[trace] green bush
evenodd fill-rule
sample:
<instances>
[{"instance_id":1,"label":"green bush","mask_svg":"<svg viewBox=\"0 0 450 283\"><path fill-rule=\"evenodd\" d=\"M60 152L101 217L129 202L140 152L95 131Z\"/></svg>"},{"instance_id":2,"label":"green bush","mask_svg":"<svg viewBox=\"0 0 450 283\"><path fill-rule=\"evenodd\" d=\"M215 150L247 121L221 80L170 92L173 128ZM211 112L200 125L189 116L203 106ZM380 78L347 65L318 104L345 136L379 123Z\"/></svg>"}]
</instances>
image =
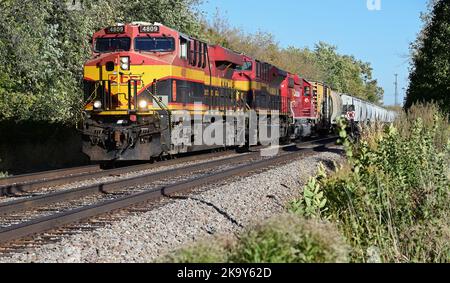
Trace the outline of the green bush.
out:
<instances>
[{"instance_id":1,"label":"green bush","mask_svg":"<svg viewBox=\"0 0 450 283\"><path fill-rule=\"evenodd\" d=\"M243 235L230 257L230 262L249 263L310 263L347 262L347 249L345 244L336 228L331 223L315 220L307 220L292 214L286 214L286 215L275 217L267 222L254 228Z\"/></svg>"},{"instance_id":2,"label":"green bush","mask_svg":"<svg viewBox=\"0 0 450 283\"><path fill-rule=\"evenodd\" d=\"M395 126L375 127L363 129L362 139L356 144L350 144L345 131L341 131L349 162L329 176L316 178L314 194L321 196L321 201L326 202L326 206L321 207L321 216L337 223L340 230L352 246L352 260L358 262L367 262L371 256L371 251L377 251L377 256L384 262L450 262L449 204L450 180L449 175L450 137L448 133L449 126L446 118L429 106L417 106L416 112L431 111L425 117L434 117L430 119L417 118L414 112L406 114ZM306 201L302 197L293 207L307 207Z\"/></svg>"},{"instance_id":3,"label":"green bush","mask_svg":"<svg viewBox=\"0 0 450 283\"><path fill-rule=\"evenodd\" d=\"M162 259L163 262L189 263L223 262L246 263L298 263L315 262L319 263L328 262L347 262L348 250L346 245L340 236L336 227L328 222L316 220L306 220L293 214L287 214L275 217L248 230L239 236L239 240L233 241L218 239L214 241L202 242L180 250Z\"/></svg>"}]
</instances>

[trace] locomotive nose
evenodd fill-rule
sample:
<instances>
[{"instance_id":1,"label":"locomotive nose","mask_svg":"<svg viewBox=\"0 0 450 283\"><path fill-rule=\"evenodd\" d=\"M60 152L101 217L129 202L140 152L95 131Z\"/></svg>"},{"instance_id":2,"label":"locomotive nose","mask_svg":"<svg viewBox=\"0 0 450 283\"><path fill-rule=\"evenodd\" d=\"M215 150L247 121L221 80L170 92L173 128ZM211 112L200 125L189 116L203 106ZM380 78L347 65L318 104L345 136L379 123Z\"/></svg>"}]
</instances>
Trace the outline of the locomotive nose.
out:
<instances>
[{"instance_id":1,"label":"locomotive nose","mask_svg":"<svg viewBox=\"0 0 450 283\"><path fill-rule=\"evenodd\" d=\"M111 54L103 58L98 62L97 66L100 67L105 67L106 71L109 72L120 72L129 71L131 66L131 64L130 55L126 52L119 52L121 53L117 53Z\"/></svg>"}]
</instances>

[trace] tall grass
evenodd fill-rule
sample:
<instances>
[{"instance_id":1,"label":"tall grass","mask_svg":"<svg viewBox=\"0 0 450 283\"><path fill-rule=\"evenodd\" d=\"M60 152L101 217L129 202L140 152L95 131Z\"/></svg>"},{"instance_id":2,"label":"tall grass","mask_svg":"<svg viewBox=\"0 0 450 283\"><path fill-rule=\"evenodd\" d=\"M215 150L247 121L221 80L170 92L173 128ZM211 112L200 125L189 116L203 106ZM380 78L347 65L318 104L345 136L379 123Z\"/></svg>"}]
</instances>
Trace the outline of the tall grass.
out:
<instances>
[{"instance_id":1,"label":"tall grass","mask_svg":"<svg viewBox=\"0 0 450 283\"><path fill-rule=\"evenodd\" d=\"M291 209L304 215L306 211L319 211L313 215L329 219L337 224L342 234L352 246L351 259L356 262L368 262L375 254L379 261L388 262L450 262L449 204L450 182L449 174L450 160L450 140L448 119L440 114L435 106L416 106L409 112L400 117L394 125L386 126L377 125L362 129L361 141L351 145L344 130L341 134L349 162L328 176L323 171L307 185L317 188L293 204ZM318 206L305 200L318 198L327 205Z\"/></svg>"}]
</instances>

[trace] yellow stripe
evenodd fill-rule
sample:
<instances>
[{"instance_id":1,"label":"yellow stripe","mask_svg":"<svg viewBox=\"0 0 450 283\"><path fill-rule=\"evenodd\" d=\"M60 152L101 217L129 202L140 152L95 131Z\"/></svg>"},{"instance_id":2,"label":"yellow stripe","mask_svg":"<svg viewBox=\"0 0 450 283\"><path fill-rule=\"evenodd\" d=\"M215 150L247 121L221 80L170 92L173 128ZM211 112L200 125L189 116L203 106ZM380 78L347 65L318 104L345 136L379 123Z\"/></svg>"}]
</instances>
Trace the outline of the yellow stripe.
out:
<instances>
[{"instance_id":1,"label":"yellow stripe","mask_svg":"<svg viewBox=\"0 0 450 283\"><path fill-rule=\"evenodd\" d=\"M106 66L102 66L102 77L100 77L100 72L97 66L85 66L84 71L85 78L95 81L102 80L110 80L113 82L110 91L112 95L119 94L118 98L124 109L128 107L127 95L122 95L128 93L128 81L130 77L143 83L138 87L138 92L144 86L151 84L155 80L160 80L166 77L177 77L195 81L204 82L205 85L210 85L210 76L202 70L193 69L170 65L132 65L129 71L119 71L119 66L115 66L115 70L110 72L106 71ZM239 91L260 90L264 89L272 95L279 95L279 89L271 87L264 83L259 82L237 81L212 76L211 81L213 87L229 88L234 89ZM93 110L92 107L87 107L86 110ZM110 112L107 115L115 115ZM150 110L157 110L155 107ZM121 83L121 77L124 83ZM122 78L120 73L122 73Z\"/></svg>"},{"instance_id":2,"label":"yellow stripe","mask_svg":"<svg viewBox=\"0 0 450 283\"><path fill-rule=\"evenodd\" d=\"M85 66L84 71L84 77L95 81L100 80L107 80L111 77L115 77L113 81L118 82L119 78L118 74L121 72L125 76L134 76L142 80L144 85L152 83L154 79L159 80L166 77L174 77L185 78L186 80L190 80L202 82L206 85L210 85L210 78L208 74L201 70L193 69L170 65L150 65L140 66L132 65L129 71L118 70L118 66L116 66L115 70L110 72L106 71L106 67L102 65L102 78L100 78L100 72L97 66ZM249 91L248 82L240 82L218 77L211 77L212 86L217 87L224 87L233 88L233 84L238 90Z\"/></svg>"}]
</instances>

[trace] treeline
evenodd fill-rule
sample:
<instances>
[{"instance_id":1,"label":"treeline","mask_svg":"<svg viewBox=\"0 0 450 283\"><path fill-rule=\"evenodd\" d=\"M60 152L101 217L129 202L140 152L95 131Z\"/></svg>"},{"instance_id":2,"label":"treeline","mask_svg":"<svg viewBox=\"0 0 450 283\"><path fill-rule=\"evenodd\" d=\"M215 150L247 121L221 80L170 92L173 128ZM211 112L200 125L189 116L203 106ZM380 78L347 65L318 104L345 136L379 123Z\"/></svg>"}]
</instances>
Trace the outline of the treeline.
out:
<instances>
[{"instance_id":1,"label":"treeline","mask_svg":"<svg viewBox=\"0 0 450 283\"><path fill-rule=\"evenodd\" d=\"M54 123L72 124L80 118L82 107L82 64L90 55L90 38L96 30L115 23L137 21L160 22L186 33L206 40L211 43L217 43L273 64L312 80L325 81L341 92L347 92L377 102L382 98L383 91L372 77L371 64L362 62L353 57L337 54L337 47L322 43L318 43L313 50L293 47L281 48L272 35L267 33L247 34L239 29L233 28L220 17L211 23L207 24L198 8L199 0L142 0L130 1L108 0L80 0L72 1L50 0L2 0L0 4L0 79L0 121L12 120L19 121L44 121ZM81 5L81 9L77 9L72 3Z\"/></svg>"},{"instance_id":2,"label":"treeline","mask_svg":"<svg viewBox=\"0 0 450 283\"><path fill-rule=\"evenodd\" d=\"M450 114L450 0L432 0L429 5L431 10L423 16L425 25L418 38L411 46L411 53L412 61L411 72L409 77L410 83L407 93L405 107L410 108L414 103L423 102L436 102L445 113Z\"/></svg>"},{"instance_id":3,"label":"treeline","mask_svg":"<svg viewBox=\"0 0 450 283\"><path fill-rule=\"evenodd\" d=\"M370 63L361 61L352 56L339 54L336 46L321 42L317 43L313 49L290 46L286 48L282 48L276 40L274 35L266 32L259 32L252 34L247 33L240 29L231 26L226 19L217 12L212 23L203 23L203 27L202 38L207 41L213 44L219 44L236 51L244 53L282 68L287 71L298 74L305 78L310 80L326 82L335 90L344 93L348 93L379 104L383 99L384 90L378 84L377 80L373 78L373 70Z\"/></svg>"},{"instance_id":4,"label":"treeline","mask_svg":"<svg viewBox=\"0 0 450 283\"><path fill-rule=\"evenodd\" d=\"M27 121L44 121L71 124L78 119L82 108L82 64L90 56L90 39L93 33L99 29L117 22L129 22L137 20L163 23L189 34L197 35L200 30L199 15L196 9L197 0L160 0L150 1L142 0L130 1L108 0L80 0L72 1L50 0L1 0L0 8L0 121L8 120ZM81 9L71 5L73 3L81 5Z\"/></svg>"}]
</instances>

